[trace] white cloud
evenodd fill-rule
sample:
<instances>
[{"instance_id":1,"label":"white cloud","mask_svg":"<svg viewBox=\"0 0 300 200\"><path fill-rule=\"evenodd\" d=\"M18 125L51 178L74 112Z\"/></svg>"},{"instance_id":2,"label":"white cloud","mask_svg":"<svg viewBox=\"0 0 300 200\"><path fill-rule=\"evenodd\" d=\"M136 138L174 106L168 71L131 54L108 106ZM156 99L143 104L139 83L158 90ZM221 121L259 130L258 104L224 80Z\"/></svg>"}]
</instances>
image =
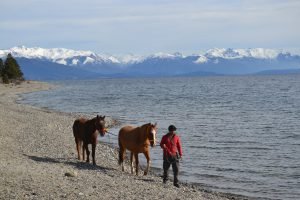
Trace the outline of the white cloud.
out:
<instances>
[{"instance_id":1,"label":"white cloud","mask_svg":"<svg viewBox=\"0 0 300 200\"><path fill-rule=\"evenodd\" d=\"M248 1L244 0L238 1L208 0L200 1L192 0L182 1L178 0L148 1L131 0L127 1L116 0L112 1L100 1L96 0L88 1L77 0L69 1L31 0L23 1L19 0L1 1L0 6L2 10L0 14L0 29L2 36L8 38L1 44L7 47L14 46L17 40L28 46L33 43L45 47L53 47L58 44L62 47L80 49L88 49L98 52L106 51L112 53L152 53L160 51L168 52L181 51L198 51L204 48L221 47L246 48L251 47L265 47L272 48L287 47L294 48L300 45L300 27L296 25L300 16L300 1L290 0L283 1L275 0L254 0Z\"/></svg>"}]
</instances>

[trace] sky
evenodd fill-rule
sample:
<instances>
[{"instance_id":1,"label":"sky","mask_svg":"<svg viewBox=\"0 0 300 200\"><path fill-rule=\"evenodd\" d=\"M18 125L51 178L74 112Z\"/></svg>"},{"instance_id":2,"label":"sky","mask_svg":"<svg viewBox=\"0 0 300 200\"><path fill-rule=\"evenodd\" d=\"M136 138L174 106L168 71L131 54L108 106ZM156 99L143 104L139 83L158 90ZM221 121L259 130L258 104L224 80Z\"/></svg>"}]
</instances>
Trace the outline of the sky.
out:
<instances>
[{"instance_id":1,"label":"sky","mask_svg":"<svg viewBox=\"0 0 300 200\"><path fill-rule=\"evenodd\" d=\"M7 49L16 46L51 48L65 48L77 50L89 50L97 53L146 55L159 52L169 53L180 52L186 54L199 53L212 48L264 48L287 49L298 51L300 47L300 0L295 0L1 0L0 5L0 49Z\"/></svg>"}]
</instances>

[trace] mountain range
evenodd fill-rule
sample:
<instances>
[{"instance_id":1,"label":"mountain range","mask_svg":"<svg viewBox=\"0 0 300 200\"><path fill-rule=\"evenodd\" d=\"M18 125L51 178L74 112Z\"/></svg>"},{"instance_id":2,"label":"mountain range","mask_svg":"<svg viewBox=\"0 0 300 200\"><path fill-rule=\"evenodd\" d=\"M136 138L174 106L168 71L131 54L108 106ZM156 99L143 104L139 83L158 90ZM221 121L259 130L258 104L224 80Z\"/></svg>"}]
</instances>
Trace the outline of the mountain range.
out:
<instances>
[{"instance_id":1,"label":"mountain range","mask_svg":"<svg viewBox=\"0 0 300 200\"><path fill-rule=\"evenodd\" d=\"M166 54L168 53L157 53L152 55L146 56L127 55L122 57L105 54L98 54L91 51L77 51L69 49L60 48L46 49L38 47L28 48L24 46L10 48L6 50L0 50L0 58L4 58L10 52L20 65L26 79L33 80L51 80L74 79L83 79L105 77L132 77L193 76L228 75L267 74L299 73L300 69L300 56L279 50L258 48L248 49L215 48L209 50L202 54L184 55L180 53Z\"/></svg>"}]
</instances>

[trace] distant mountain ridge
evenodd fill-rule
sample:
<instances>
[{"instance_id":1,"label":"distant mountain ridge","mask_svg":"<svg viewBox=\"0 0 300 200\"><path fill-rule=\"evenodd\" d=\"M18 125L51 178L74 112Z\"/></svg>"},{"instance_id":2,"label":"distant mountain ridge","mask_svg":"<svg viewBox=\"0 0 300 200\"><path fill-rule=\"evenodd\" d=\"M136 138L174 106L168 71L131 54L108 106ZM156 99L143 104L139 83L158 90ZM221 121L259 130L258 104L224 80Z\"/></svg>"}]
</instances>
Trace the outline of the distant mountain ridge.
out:
<instances>
[{"instance_id":1,"label":"distant mountain ridge","mask_svg":"<svg viewBox=\"0 0 300 200\"><path fill-rule=\"evenodd\" d=\"M272 70L262 71L255 74L259 75L273 75L288 74L300 74L300 69L286 69L284 70Z\"/></svg>"},{"instance_id":2,"label":"distant mountain ridge","mask_svg":"<svg viewBox=\"0 0 300 200\"><path fill-rule=\"evenodd\" d=\"M5 50L0 50L0 57L5 57L9 52L16 58L20 65L26 79L36 79L40 80L59 79L75 79L105 77L122 77L155 76L206 75L205 76L218 74L227 75L250 74L258 73L261 71L283 70L300 69L300 56L279 50L258 48L246 49L217 48L208 50L203 54L184 55L180 53L169 54L165 53L157 53L152 55L146 56L127 55L122 57L105 54L98 54L91 51L77 51L69 49L61 48L46 49L38 47L28 48L24 46L20 46Z\"/></svg>"}]
</instances>

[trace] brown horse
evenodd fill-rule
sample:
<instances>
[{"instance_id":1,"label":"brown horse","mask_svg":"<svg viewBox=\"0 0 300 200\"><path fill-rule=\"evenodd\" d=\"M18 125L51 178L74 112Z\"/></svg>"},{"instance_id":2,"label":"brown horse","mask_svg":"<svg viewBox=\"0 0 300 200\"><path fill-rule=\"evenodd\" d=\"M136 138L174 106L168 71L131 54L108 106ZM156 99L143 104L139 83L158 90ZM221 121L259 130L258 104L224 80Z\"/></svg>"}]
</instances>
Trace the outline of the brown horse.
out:
<instances>
[{"instance_id":1,"label":"brown horse","mask_svg":"<svg viewBox=\"0 0 300 200\"><path fill-rule=\"evenodd\" d=\"M93 165L96 165L95 158L95 152L97 141L98 131L102 137L103 136L104 136L106 131L105 128L105 116L98 116L98 115L94 118L89 120L84 118L80 118L75 120L73 126L73 132L75 139L78 157L78 160L82 160L81 158L83 157L83 161L84 159L85 161L85 150L87 153L87 158L86 162L89 162L89 158L90 152L88 148L88 144L92 144L92 153ZM81 148L82 150L82 157L81 156Z\"/></svg>"},{"instance_id":2,"label":"brown horse","mask_svg":"<svg viewBox=\"0 0 300 200\"><path fill-rule=\"evenodd\" d=\"M157 126L158 125L149 123L143 125L139 127L126 126L120 129L118 138L119 146L119 163L122 167L122 171L124 171L124 167L123 163L125 155L126 149L128 149L131 153L130 157L131 165L131 172L133 175L133 155L134 155L136 167L136 175L138 175L138 163L139 165L138 154L142 152L145 156L147 160L147 167L145 173L144 171L144 175L147 175L150 165L150 150L149 146L153 147L156 143L156 138Z\"/></svg>"}]
</instances>

